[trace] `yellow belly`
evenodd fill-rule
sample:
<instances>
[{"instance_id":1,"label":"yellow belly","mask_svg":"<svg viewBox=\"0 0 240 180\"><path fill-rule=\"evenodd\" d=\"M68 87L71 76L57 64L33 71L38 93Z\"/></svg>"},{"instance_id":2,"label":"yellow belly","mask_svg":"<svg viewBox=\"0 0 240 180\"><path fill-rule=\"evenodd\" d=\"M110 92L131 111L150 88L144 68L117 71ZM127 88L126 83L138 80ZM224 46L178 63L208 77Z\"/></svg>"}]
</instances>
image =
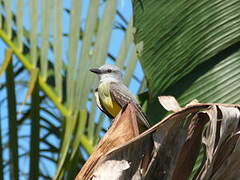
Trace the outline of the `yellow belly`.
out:
<instances>
[{"instance_id":1,"label":"yellow belly","mask_svg":"<svg viewBox=\"0 0 240 180\"><path fill-rule=\"evenodd\" d=\"M114 117L116 117L119 112L120 112L121 108L114 100L112 100L109 89L109 83L101 83L98 88L99 99L100 97L102 104L102 105L106 111Z\"/></svg>"}]
</instances>

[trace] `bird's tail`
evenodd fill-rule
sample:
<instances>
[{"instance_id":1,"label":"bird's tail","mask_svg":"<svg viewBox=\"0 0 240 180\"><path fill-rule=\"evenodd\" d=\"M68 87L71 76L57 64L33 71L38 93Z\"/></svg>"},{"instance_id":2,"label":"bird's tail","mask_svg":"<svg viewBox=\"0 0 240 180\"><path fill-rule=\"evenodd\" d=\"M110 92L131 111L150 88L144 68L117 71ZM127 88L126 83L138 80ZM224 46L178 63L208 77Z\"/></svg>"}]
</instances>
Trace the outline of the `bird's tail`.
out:
<instances>
[{"instance_id":1,"label":"bird's tail","mask_svg":"<svg viewBox=\"0 0 240 180\"><path fill-rule=\"evenodd\" d=\"M145 114L142 110L140 105L135 103L134 104L135 108L137 113L136 112L137 120L139 124L140 129L146 130L146 129L150 128L150 125Z\"/></svg>"}]
</instances>

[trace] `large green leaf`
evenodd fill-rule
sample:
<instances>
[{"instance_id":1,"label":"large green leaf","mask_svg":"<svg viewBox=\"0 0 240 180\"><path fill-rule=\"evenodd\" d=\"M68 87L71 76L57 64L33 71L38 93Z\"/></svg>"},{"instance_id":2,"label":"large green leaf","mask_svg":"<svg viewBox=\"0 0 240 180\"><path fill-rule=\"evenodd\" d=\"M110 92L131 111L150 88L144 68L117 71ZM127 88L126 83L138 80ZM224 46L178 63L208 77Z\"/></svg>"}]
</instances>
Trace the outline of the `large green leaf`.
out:
<instances>
[{"instance_id":1,"label":"large green leaf","mask_svg":"<svg viewBox=\"0 0 240 180\"><path fill-rule=\"evenodd\" d=\"M150 118L153 122L158 122L165 112L160 106L156 97L159 95L174 95L182 105L196 98L202 102L213 102L236 103L240 101L237 90L240 79L239 61L240 39L240 2L236 0L222 1L163 1L150 0L148 1L134 1L134 24L136 28L135 42L142 45L142 49L138 49L143 68L148 82L149 94L149 98L147 111ZM157 112L160 116L155 116Z\"/></svg>"},{"instance_id":2,"label":"large green leaf","mask_svg":"<svg viewBox=\"0 0 240 180\"><path fill-rule=\"evenodd\" d=\"M149 89L151 97L155 97L185 76L194 71L201 64L205 62L207 64L214 60L213 57L218 55L227 48L236 43L240 40L240 1L236 0L230 0L226 1L220 0L207 0L199 1L195 0L189 1L185 0L179 1L152 0L142 1L135 0L133 5L134 7L134 26L136 27L135 42L143 44L143 48L139 49L140 53L140 59L147 79L149 84Z\"/></svg>"}]
</instances>

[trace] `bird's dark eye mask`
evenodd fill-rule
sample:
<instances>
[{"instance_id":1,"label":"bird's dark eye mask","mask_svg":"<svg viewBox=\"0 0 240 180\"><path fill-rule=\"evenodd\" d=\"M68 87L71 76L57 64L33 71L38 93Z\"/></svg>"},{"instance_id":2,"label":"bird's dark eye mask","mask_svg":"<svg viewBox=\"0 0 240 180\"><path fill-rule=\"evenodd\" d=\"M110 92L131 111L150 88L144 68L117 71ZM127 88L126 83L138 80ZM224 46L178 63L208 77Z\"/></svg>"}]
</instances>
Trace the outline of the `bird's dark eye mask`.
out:
<instances>
[{"instance_id":1,"label":"bird's dark eye mask","mask_svg":"<svg viewBox=\"0 0 240 180\"><path fill-rule=\"evenodd\" d=\"M102 73L107 73L118 72L116 70L108 69L107 70L103 70Z\"/></svg>"}]
</instances>

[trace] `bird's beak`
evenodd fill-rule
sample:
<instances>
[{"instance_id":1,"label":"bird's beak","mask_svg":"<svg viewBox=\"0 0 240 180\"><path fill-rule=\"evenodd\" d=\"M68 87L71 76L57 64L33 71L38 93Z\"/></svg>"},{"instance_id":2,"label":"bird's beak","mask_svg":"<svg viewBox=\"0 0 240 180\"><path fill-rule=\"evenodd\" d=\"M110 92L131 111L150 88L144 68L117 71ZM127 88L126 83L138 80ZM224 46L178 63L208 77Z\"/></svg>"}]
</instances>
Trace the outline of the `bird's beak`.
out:
<instances>
[{"instance_id":1,"label":"bird's beak","mask_svg":"<svg viewBox=\"0 0 240 180\"><path fill-rule=\"evenodd\" d=\"M94 72L92 73L100 74L101 72L102 71L96 68L91 68L93 69L89 69L89 71Z\"/></svg>"}]
</instances>

